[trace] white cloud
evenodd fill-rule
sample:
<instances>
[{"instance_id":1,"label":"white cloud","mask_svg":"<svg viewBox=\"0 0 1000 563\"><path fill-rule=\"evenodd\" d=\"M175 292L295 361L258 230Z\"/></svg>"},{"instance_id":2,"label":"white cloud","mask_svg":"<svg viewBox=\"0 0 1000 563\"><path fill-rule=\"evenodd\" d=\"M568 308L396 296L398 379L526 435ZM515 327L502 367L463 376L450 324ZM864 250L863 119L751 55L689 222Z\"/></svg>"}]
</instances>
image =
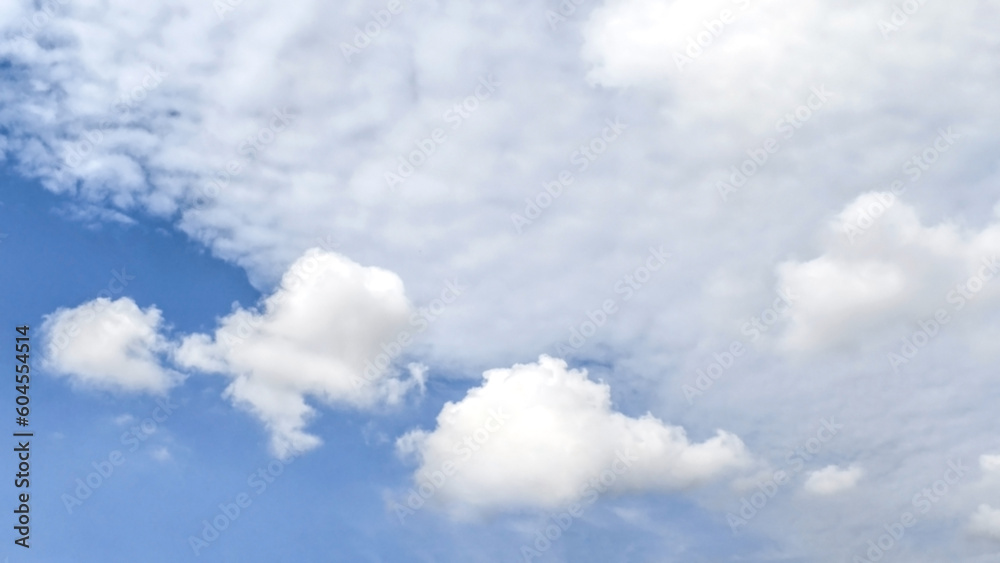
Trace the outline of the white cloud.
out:
<instances>
[{"instance_id":1,"label":"white cloud","mask_svg":"<svg viewBox=\"0 0 1000 563\"><path fill-rule=\"evenodd\" d=\"M165 462L171 460L172 456L168 448L164 446L159 446L150 451L151 457L156 460L161 462Z\"/></svg>"},{"instance_id":2,"label":"white cloud","mask_svg":"<svg viewBox=\"0 0 1000 563\"><path fill-rule=\"evenodd\" d=\"M984 472L1000 474L1000 455L994 454L985 454L980 456L979 461L980 467Z\"/></svg>"},{"instance_id":3,"label":"white cloud","mask_svg":"<svg viewBox=\"0 0 1000 563\"><path fill-rule=\"evenodd\" d=\"M72 309L59 309L45 318L44 326L46 366L55 373L66 376L74 383L82 386L121 391L162 394L181 381L182 375L161 366L161 357L170 353L172 346L160 333L162 326L161 312L153 306L142 311L131 298L124 298L112 301L105 298L99 298Z\"/></svg>"},{"instance_id":4,"label":"white cloud","mask_svg":"<svg viewBox=\"0 0 1000 563\"><path fill-rule=\"evenodd\" d=\"M798 297L781 344L790 351L806 352L847 345L858 345L897 334L901 326L932 318L937 310L944 309L952 318L972 302L989 302L1000 295L1000 284L990 281L1000 273L1000 221L978 231L968 231L953 223L925 226L920 222L915 209L890 192L864 193L839 213L828 229L825 254L812 260L784 262L777 267L778 286L788 288Z\"/></svg>"},{"instance_id":5,"label":"white cloud","mask_svg":"<svg viewBox=\"0 0 1000 563\"><path fill-rule=\"evenodd\" d=\"M584 48L584 58L595 64L589 76L594 81L613 86L644 85L660 85L679 74L678 63L683 67L688 63L675 61L674 53L684 54L688 40L707 30L701 22L717 17L723 9L729 8L733 16L746 10L733 10L735 3L721 0L702 2L687 0L664 2L653 0L609 0L594 11L583 29L587 41ZM694 51L706 51L703 47Z\"/></svg>"},{"instance_id":6,"label":"white cloud","mask_svg":"<svg viewBox=\"0 0 1000 563\"><path fill-rule=\"evenodd\" d=\"M969 523L969 530L973 535L996 540L1000 540L1000 509L995 509L987 504L981 504L976 512L971 517Z\"/></svg>"},{"instance_id":7,"label":"white cloud","mask_svg":"<svg viewBox=\"0 0 1000 563\"><path fill-rule=\"evenodd\" d=\"M131 423L135 420L135 417L130 414L121 414L123 415L116 416L113 420L114 423L119 426L124 426Z\"/></svg>"},{"instance_id":8,"label":"white cloud","mask_svg":"<svg viewBox=\"0 0 1000 563\"><path fill-rule=\"evenodd\" d=\"M702 443L690 443L683 428L668 425L649 414L634 419L612 409L609 385L590 381L584 370L570 370L565 362L543 355L536 364L518 364L510 368L485 371L482 385L469 391L462 401L446 404L437 418L437 427L432 431L414 430L397 440L398 451L420 459L414 478L418 484L432 483L436 491L430 501L457 512L524 507L554 508L584 499L602 490L600 480L605 477L604 487L615 493L680 490L696 486L749 463L750 457L738 436L722 431Z\"/></svg>"},{"instance_id":9,"label":"white cloud","mask_svg":"<svg viewBox=\"0 0 1000 563\"><path fill-rule=\"evenodd\" d=\"M94 205L78 204L69 203L57 209L58 213L72 220L78 221L85 224L89 228L94 229L99 228L105 223L115 223L128 226L136 224L135 220L115 210L103 208Z\"/></svg>"},{"instance_id":10,"label":"white cloud","mask_svg":"<svg viewBox=\"0 0 1000 563\"><path fill-rule=\"evenodd\" d=\"M427 368L414 364L404 381L386 367L397 357L386 353L402 349L389 346L402 333L412 334L410 305L399 277L385 270L359 265L334 253L312 249L295 262L283 278L280 287L263 301L257 310L238 308L221 320L213 336L196 334L185 337L175 356L179 366L224 374L233 379L225 394L236 404L250 410L264 422L271 435L271 449L277 456L286 457L318 446L320 439L303 431L315 410L305 402L308 395L327 403L369 408L380 401L397 402L414 386L423 387Z\"/></svg>"},{"instance_id":11,"label":"white cloud","mask_svg":"<svg viewBox=\"0 0 1000 563\"><path fill-rule=\"evenodd\" d=\"M853 466L843 469L835 465L830 465L824 468L810 472L802 488L808 493L825 496L832 495L854 488L865 472L859 467Z\"/></svg>"},{"instance_id":12,"label":"white cloud","mask_svg":"<svg viewBox=\"0 0 1000 563\"><path fill-rule=\"evenodd\" d=\"M951 52L944 52L922 35L929 27L959 42L966 37L961 31L963 25L974 25L982 15L967 5L923 6L898 33L880 34L878 22L888 20L893 8L888 5L853 1L834 4L823 0L672 0L607 0L592 11L582 30L585 41L581 57L590 64L589 80L610 87L636 87L659 94L665 111L677 124L723 124L736 139L772 124L778 115L764 107L792 111L811 87L825 84L837 92L891 91L880 72L887 67L917 66L926 74L947 72ZM727 142L710 134L692 141L707 149L711 144L702 141ZM904 103L928 107L939 99L908 100ZM873 65L848 64L862 56L878 62ZM740 89L740 96L731 96L732 88Z\"/></svg>"},{"instance_id":13,"label":"white cloud","mask_svg":"<svg viewBox=\"0 0 1000 563\"><path fill-rule=\"evenodd\" d=\"M602 360L630 408L647 409L702 436L718 425L753 440L754 451L773 451L802 441L795 431L825 415L848 421L840 457L865 452L873 490L919 489L938 477L920 470L955 450L980 452L991 443L994 369L935 341L935 357L911 364L905 393L873 374L886 370L883 353L867 362L856 348L879 348L903 325L939 307L948 289L970 266L969 255L946 257L953 250L969 251L991 223L999 175L988 157L999 143L1000 111L982 101L1000 86L1000 59L992 55L999 8L989 3L927 3L888 39L878 32L893 6L873 2L754 1L681 73L671 57L732 2L612 0L582 4L557 31L546 25L547 4L525 0L412 3L349 64L339 56L341 42L350 40L385 0L244 2L221 20L203 0L133 2L81 0L58 5L59 13L27 43L0 42L11 71L0 89L3 159L81 206L114 209L141 222L148 212L169 221L220 257L242 266L264 294L315 240L337 240L341 254L397 272L416 304L438 295L443 280L458 277L470 290L430 328L411 359L467 374L553 350L606 299L615 299L618 311L573 355ZM907 207L919 215L915 238L906 239L906 214L882 217L856 244L816 242L816 227L863 193L887 186L905 163L949 124L966 136L905 194ZM894 498L874 493L835 530L828 513L782 508L753 525L768 543L810 561L843 546L847 530L877 529L895 515ZM819 282L788 325L771 328L792 351L814 350L838 343L853 353L793 369L739 332L739 325L774 302L775 264L783 260L793 282ZM312 444L301 423L315 397L295 382L275 395L237 376L231 389L263 405L285 401L296 412L275 422L302 447ZM780 138L781 151L723 206L714 185L767 136ZM739 337L752 350L738 359L692 409L678 390ZM573 183L522 236L508 220L562 171L571 171ZM387 190L384 175L438 126L448 136L397 191ZM615 284L635 272L650 245L671 247L673 261L626 301ZM789 140L775 127L821 84L836 94ZM582 171L574 153L618 115L630 128ZM443 116L492 73L500 86L456 129ZM35 5L26 1L0 4L4 37L16 36ZM995 350L992 325L969 315L967 328L948 332ZM420 380L396 378L366 389L389 400ZM214 351L190 357L230 377L233 361ZM958 234L961 241L936 253L928 225ZM925 452L890 446L919 427ZM241 147L250 135L274 138L249 159ZM196 205L210 179L230 174L216 196ZM268 130L275 108L294 116L285 130ZM188 351L216 347L212 336L192 337ZM814 526L789 539L788 529L812 518ZM90 149L73 167L63 157ZM847 388L864 389L862 401L844 392ZM860 247L884 244L883 255Z\"/></svg>"},{"instance_id":14,"label":"white cloud","mask_svg":"<svg viewBox=\"0 0 1000 563\"><path fill-rule=\"evenodd\" d=\"M412 361L403 376L393 366L424 327L425 319L414 314L399 276L379 268L361 266L335 253L311 248L287 270L279 287L255 308L237 307L221 320L213 335L196 333L171 343L162 333L161 312L153 306L142 312L129 297L113 302L101 298L72 310L60 309L47 317L45 328L48 367L77 383L95 387L162 393L181 381L181 374L165 366L172 362L184 369L221 374L231 379L224 396L257 416L270 432L272 453L283 458L317 447L322 441L303 429L316 410L305 401L310 396L326 404L363 408L400 403L412 390L424 391L428 367Z\"/></svg>"}]
</instances>

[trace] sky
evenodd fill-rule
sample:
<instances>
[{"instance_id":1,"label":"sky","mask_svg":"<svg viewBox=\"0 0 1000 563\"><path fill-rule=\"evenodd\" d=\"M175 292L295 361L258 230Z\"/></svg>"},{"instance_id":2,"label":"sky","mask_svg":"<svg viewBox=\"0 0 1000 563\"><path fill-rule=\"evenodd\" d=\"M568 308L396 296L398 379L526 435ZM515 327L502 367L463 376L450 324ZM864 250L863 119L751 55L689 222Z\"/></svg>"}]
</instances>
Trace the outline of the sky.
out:
<instances>
[{"instance_id":1,"label":"sky","mask_svg":"<svg viewBox=\"0 0 1000 563\"><path fill-rule=\"evenodd\" d=\"M11 421L10 453L5 455L8 561L745 562L1000 562L1000 445L995 422L1000 304L1000 170L997 166L1000 8L989 2L772 0L242 1L11 0L0 6L0 326L8 336L11 366L30 366L28 426ZM27 448L30 484L18 485L19 453ZM15 411L19 395L14 369L3 399ZM14 349L25 325L31 352L22 361Z\"/></svg>"}]
</instances>

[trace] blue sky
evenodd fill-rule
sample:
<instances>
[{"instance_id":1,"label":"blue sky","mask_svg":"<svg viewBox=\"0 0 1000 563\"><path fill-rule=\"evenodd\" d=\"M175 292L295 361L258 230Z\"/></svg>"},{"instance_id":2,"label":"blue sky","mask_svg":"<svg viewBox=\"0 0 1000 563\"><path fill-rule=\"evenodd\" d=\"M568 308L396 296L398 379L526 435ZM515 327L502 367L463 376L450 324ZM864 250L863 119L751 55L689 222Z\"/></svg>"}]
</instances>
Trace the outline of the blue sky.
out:
<instances>
[{"instance_id":1,"label":"blue sky","mask_svg":"<svg viewBox=\"0 0 1000 563\"><path fill-rule=\"evenodd\" d=\"M1000 169L995 161L1000 115L987 101L1000 85L996 48L997 7L983 2L755 0L435 1L357 0L268 2L17 0L0 6L0 282L0 327L31 326L31 549L7 543L9 561L386 561L747 562L1000 561L1000 446L995 429L1000 298Z\"/></svg>"}]
</instances>

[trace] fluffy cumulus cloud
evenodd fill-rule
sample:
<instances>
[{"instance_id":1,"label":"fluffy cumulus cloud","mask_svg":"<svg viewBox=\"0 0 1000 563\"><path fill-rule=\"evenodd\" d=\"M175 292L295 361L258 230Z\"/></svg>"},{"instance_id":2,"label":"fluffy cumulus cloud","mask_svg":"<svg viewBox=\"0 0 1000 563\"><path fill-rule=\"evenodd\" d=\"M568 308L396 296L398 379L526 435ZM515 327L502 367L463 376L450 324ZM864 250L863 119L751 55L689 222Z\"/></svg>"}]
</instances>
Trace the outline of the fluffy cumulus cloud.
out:
<instances>
[{"instance_id":1,"label":"fluffy cumulus cloud","mask_svg":"<svg viewBox=\"0 0 1000 563\"><path fill-rule=\"evenodd\" d=\"M174 347L161 333L163 326L161 312L153 306L143 310L130 298L123 297L113 301L106 298L100 298L71 309L59 309L46 317L43 327L46 366L55 373L68 377L73 383L83 386L119 391L163 394L183 379L180 374L163 366L163 359Z\"/></svg>"},{"instance_id":2,"label":"fluffy cumulus cloud","mask_svg":"<svg viewBox=\"0 0 1000 563\"><path fill-rule=\"evenodd\" d=\"M305 401L311 396L326 404L363 408L398 403L406 394L424 386L427 367L412 362L404 374L396 367L427 320L414 314L399 276L382 269L362 266L332 252L313 248L290 266L279 287L255 308L238 307L220 320L214 334L191 334L172 342L165 335L160 311L153 307L143 311L128 297L112 302L103 297L74 309L60 309L48 316L44 327L48 367L82 385L131 391L163 393L183 379L177 370L220 374L231 380L224 393L233 403L252 412L267 426L271 439L271 452L283 458L317 447L322 441L303 429L316 410Z\"/></svg>"},{"instance_id":3,"label":"fluffy cumulus cloud","mask_svg":"<svg viewBox=\"0 0 1000 563\"><path fill-rule=\"evenodd\" d=\"M677 491L699 485L750 463L750 457L738 436L722 431L702 442L690 442L683 428L670 425L649 414L635 419L612 409L609 385L588 380L586 371L569 369L564 361L543 355L538 362L485 371L482 385L469 391L462 401L446 404L437 418L437 427L431 431L416 430L401 437L396 444L401 453L415 456L420 461L413 480L427 490L431 502L457 511L525 507L556 508L605 492Z\"/></svg>"},{"instance_id":4,"label":"fluffy cumulus cloud","mask_svg":"<svg viewBox=\"0 0 1000 563\"><path fill-rule=\"evenodd\" d=\"M214 335L196 334L185 337L176 352L177 363L187 368L223 374L233 379L225 393L232 401L256 414L270 430L272 452L283 457L318 446L320 439L304 432L304 426L315 410L305 402L308 395L327 403L366 407L380 401L397 402L410 386L423 384L424 371L417 368L403 381L388 367L396 360L414 327L409 324L412 314L400 277L380 268L364 267L334 253L313 249L296 261L282 279L281 286L254 310L239 308L220 320Z\"/></svg>"},{"instance_id":5,"label":"fluffy cumulus cloud","mask_svg":"<svg viewBox=\"0 0 1000 563\"><path fill-rule=\"evenodd\" d=\"M995 303L1000 289L994 278L1000 274L1000 220L978 230L968 229L952 222L924 226L916 210L892 192L875 192L861 195L840 212L830 226L826 251L822 256L806 261L783 262L777 269L778 283L798 296L781 343L791 351L806 352L846 345L857 345L894 335L902 327L921 320L926 325L927 336L935 336L942 326L967 313L966 309Z\"/></svg>"},{"instance_id":6,"label":"fluffy cumulus cloud","mask_svg":"<svg viewBox=\"0 0 1000 563\"><path fill-rule=\"evenodd\" d=\"M835 465L831 465L809 473L802 487L807 493L824 496L839 493L854 488L863 475L863 470L858 466L851 466L843 469Z\"/></svg>"}]
</instances>

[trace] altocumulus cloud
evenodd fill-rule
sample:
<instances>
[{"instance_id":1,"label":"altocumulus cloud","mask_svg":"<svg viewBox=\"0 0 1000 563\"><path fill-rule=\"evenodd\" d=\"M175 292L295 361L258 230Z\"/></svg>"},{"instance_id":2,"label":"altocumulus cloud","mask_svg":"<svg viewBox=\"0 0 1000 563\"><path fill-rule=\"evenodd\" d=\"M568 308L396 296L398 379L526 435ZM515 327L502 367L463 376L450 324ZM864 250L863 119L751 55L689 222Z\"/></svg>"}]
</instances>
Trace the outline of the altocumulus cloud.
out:
<instances>
[{"instance_id":1,"label":"altocumulus cloud","mask_svg":"<svg viewBox=\"0 0 1000 563\"><path fill-rule=\"evenodd\" d=\"M649 414L635 419L612 409L609 385L589 381L586 371L569 369L565 361L542 355L538 362L485 371L482 385L469 391L462 401L446 404L437 418L437 426L433 431L415 430L397 439L399 453L419 459L413 480L418 483L438 482L430 502L457 514L513 508L557 508L581 499L594 479L613 467L617 476L609 490L613 493L683 490L706 482L733 470L747 467L752 460L740 438L723 430L701 443L690 442L683 428L669 425ZM455 466L443 480L439 477L446 465Z\"/></svg>"}]
</instances>

